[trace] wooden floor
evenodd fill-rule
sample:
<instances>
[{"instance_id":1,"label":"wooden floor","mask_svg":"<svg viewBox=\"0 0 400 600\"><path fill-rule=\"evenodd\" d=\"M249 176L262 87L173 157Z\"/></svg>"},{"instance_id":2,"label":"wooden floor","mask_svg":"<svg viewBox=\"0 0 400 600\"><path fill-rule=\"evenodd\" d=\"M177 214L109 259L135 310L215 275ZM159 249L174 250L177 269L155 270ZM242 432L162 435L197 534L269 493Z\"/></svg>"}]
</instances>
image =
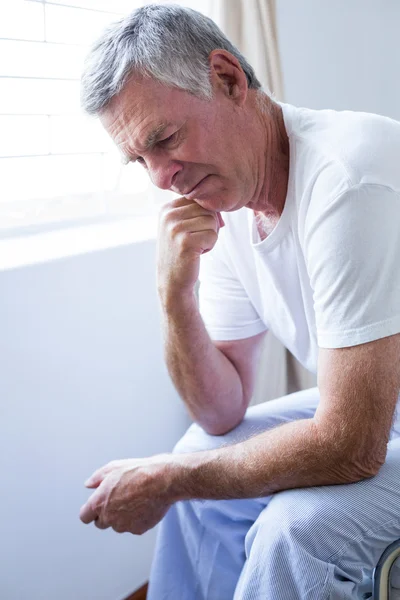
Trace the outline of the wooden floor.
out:
<instances>
[{"instance_id":1,"label":"wooden floor","mask_svg":"<svg viewBox=\"0 0 400 600\"><path fill-rule=\"evenodd\" d=\"M147 583L127 598L124 600L146 600L147 594L148 585Z\"/></svg>"}]
</instances>

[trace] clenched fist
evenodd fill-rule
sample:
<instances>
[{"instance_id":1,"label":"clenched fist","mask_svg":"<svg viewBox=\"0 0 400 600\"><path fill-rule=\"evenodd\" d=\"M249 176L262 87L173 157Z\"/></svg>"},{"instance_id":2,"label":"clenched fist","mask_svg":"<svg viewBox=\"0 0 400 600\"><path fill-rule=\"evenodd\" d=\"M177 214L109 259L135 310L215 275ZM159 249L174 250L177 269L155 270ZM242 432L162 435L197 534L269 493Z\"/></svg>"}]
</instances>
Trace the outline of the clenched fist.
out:
<instances>
[{"instance_id":1,"label":"clenched fist","mask_svg":"<svg viewBox=\"0 0 400 600\"><path fill-rule=\"evenodd\" d=\"M160 216L158 243L158 266L157 271L158 287L161 300L179 292L192 292L199 275L200 256L213 248L218 238L218 231L224 224L220 213L210 211L201 207L195 201L182 197L163 205Z\"/></svg>"}]
</instances>

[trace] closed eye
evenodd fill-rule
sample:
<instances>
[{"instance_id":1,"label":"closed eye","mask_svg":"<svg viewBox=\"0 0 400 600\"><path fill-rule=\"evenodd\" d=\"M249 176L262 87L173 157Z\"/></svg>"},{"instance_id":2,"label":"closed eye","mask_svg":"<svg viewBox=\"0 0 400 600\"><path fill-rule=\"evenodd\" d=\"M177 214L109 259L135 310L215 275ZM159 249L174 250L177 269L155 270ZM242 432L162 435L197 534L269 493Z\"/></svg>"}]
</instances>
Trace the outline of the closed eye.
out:
<instances>
[{"instance_id":1,"label":"closed eye","mask_svg":"<svg viewBox=\"0 0 400 600\"><path fill-rule=\"evenodd\" d=\"M178 131L176 131L171 135L164 139L159 141L158 144L160 146L166 146L175 141L177 137Z\"/></svg>"},{"instance_id":2,"label":"closed eye","mask_svg":"<svg viewBox=\"0 0 400 600\"><path fill-rule=\"evenodd\" d=\"M171 145L178 141L179 130L178 130L166 138L163 139L158 141L155 145L162 148L167 148ZM147 168L147 166L144 158L140 156L138 156L135 161Z\"/></svg>"}]
</instances>

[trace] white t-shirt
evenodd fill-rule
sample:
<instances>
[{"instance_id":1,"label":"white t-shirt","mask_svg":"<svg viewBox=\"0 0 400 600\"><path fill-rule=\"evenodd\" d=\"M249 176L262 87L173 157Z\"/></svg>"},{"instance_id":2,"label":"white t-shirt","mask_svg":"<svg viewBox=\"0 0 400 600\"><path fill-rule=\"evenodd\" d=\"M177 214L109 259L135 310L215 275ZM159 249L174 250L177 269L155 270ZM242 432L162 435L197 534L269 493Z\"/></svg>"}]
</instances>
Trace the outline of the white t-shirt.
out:
<instances>
[{"instance_id":1,"label":"white t-shirt","mask_svg":"<svg viewBox=\"0 0 400 600\"><path fill-rule=\"evenodd\" d=\"M221 229L216 247L201 258L200 285L200 310L210 337L215 340L230 340L247 338L270 329L306 368L316 373L318 347L335 348L361 344L400 332L400 123L377 115L347 111L339 112L328 110L317 111L281 104L290 145L290 159L288 193L281 218L269 236L261 242L257 229L253 211L246 208L223 214L226 226Z\"/></svg>"}]
</instances>

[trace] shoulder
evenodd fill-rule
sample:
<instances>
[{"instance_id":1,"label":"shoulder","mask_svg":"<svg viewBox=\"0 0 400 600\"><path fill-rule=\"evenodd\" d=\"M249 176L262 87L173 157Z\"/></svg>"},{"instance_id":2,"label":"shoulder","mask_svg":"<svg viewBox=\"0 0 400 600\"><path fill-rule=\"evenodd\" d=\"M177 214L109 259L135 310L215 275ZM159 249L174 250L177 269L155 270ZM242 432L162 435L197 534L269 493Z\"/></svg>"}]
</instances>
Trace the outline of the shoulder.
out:
<instances>
[{"instance_id":1,"label":"shoulder","mask_svg":"<svg viewBox=\"0 0 400 600\"><path fill-rule=\"evenodd\" d=\"M293 142L296 146L296 162L311 168L317 176L315 182L332 188L332 178L334 173L350 186L365 183L373 183L385 185L400 190L400 171L398 167L398 157L400 153L400 122L383 116L369 113L348 111L298 109L294 109L291 132Z\"/></svg>"}]
</instances>

